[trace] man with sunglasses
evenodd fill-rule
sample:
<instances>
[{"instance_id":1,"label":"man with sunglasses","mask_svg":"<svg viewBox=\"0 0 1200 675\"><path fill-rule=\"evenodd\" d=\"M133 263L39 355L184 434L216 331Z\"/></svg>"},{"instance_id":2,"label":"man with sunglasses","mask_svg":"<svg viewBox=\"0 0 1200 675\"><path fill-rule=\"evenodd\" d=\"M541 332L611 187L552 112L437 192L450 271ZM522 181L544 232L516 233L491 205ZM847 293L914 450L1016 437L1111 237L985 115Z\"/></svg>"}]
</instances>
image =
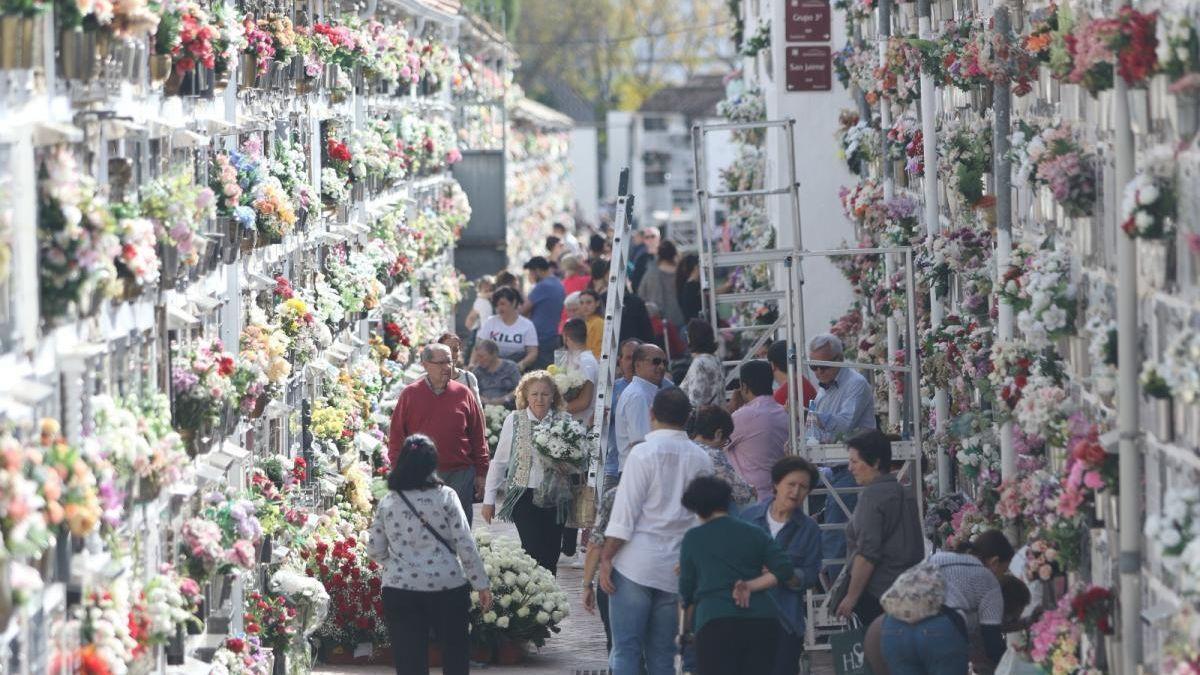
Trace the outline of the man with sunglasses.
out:
<instances>
[{"instance_id":1,"label":"man with sunglasses","mask_svg":"<svg viewBox=\"0 0 1200 675\"><path fill-rule=\"evenodd\" d=\"M666 373L667 359L662 349L652 344L641 344L635 350L633 356L634 377L621 394L615 409L615 426L618 455L619 471L623 470L628 453L634 444L644 439L646 434L651 430L650 419L650 409L652 404Z\"/></svg>"},{"instance_id":2,"label":"man with sunglasses","mask_svg":"<svg viewBox=\"0 0 1200 675\"><path fill-rule=\"evenodd\" d=\"M823 365L810 365L819 385L819 391L810 411L820 442L828 443L852 436L860 431L876 429L874 393L870 384L860 373L844 367ZM843 345L839 338L831 334L819 334L809 341L809 360L840 362L844 359ZM842 559L846 552L846 539L844 529L826 529L821 532L823 559ZM826 497L823 524L843 524L848 522L849 514L831 497ZM828 480L833 488L855 488L857 484L846 465L833 466ZM829 565L821 572L827 585L841 572L841 565ZM852 493L841 493L841 499L851 512L856 506L857 496Z\"/></svg>"},{"instance_id":3,"label":"man with sunglasses","mask_svg":"<svg viewBox=\"0 0 1200 675\"><path fill-rule=\"evenodd\" d=\"M813 403L812 411L820 440L826 443L849 437L861 431L877 429L874 395L870 383L859 372L839 366L821 365L810 365L821 389ZM843 358L843 346L839 338L831 334L819 334L809 342L809 359L815 361L841 362Z\"/></svg>"}]
</instances>

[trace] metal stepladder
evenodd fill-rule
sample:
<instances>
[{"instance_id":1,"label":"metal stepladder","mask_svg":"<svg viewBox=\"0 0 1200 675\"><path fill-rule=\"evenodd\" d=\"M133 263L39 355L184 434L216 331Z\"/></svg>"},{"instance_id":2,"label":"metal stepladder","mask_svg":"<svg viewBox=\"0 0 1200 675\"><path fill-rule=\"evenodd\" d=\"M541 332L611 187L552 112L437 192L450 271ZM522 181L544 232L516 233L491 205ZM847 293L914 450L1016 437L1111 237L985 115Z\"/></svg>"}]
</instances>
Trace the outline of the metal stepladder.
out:
<instances>
[{"instance_id":1,"label":"metal stepladder","mask_svg":"<svg viewBox=\"0 0 1200 675\"><path fill-rule=\"evenodd\" d=\"M626 283L630 227L634 196L628 194L629 172L628 168L621 170L613 228L613 236L604 319L604 327L596 388L593 428L599 443L599 451L593 459L589 472L588 485L594 488L597 507L605 491L603 467L608 448L608 440L612 430L609 424L613 407L612 393L616 379L619 355L621 322Z\"/></svg>"},{"instance_id":2,"label":"metal stepladder","mask_svg":"<svg viewBox=\"0 0 1200 675\"><path fill-rule=\"evenodd\" d=\"M899 476L913 487L923 520L921 455L922 439L920 400L920 369L917 334L913 251L907 247L808 251L803 248L800 218L800 199L795 160L794 119L759 122L703 124L693 125L692 134L697 189L697 234L700 241L701 292L705 310L716 334L718 330L737 333L760 332L741 360L725 360L727 382L735 378L740 365L754 356L771 338L780 335L788 341L788 383L796 382L799 373L809 376L808 365L830 365L869 371L890 378L894 372L906 375L907 419L901 424L901 440L892 442L893 461L903 461ZM860 255L890 256L902 265L906 279L905 345L907 365L809 360L804 325L803 262L815 258L828 259ZM706 186L705 135L713 132L763 129L769 143L772 128L784 133L787 150L787 185L722 192L709 192ZM719 252L714 230L709 223L709 201L787 196L791 217L776 229L790 228L792 247L749 251ZM843 443L811 444L803 433L807 412L797 398L798 388L788 386L789 429L789 451L803 456L823 468L847 463L848 451ZM825 635L845 629L824 607L826 595L820 586L807 592L805 650L829 649ZM721 292L718 288L718 270L761 264L775 265L772 289L746 292ZM770 324L721 327L719 307L751 302L777 302L777 318ZM844 496L861 492L861 488L833 488L826 471L821 472L821 485L810 493L814 496L823 496L850 514ZM822 559L821 568L846 563L842 558ZM822 532L845 530L845 524L822 524Z\"/></svg>"}]
</instances>

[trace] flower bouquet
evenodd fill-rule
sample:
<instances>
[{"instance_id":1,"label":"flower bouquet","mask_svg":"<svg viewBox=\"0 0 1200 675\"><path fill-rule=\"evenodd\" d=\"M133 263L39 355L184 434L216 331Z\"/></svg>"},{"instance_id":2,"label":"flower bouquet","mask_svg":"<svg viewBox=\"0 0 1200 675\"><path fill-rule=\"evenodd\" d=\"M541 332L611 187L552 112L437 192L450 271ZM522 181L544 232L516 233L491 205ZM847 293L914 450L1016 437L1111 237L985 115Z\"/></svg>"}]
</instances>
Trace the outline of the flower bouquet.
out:
<instances>
[{"instance_id":1,"label":"flower bouquet","mask_svg":"<svg viewBox=\"0 0 1200 675\"><path fill-rule=\"evenodd\" d=\"M213 656L209 675L271 675L272 671L271 651L263 648L258 638L250 635L250 637L227 637L221 647L217 649Z\"/></svg>"},{"instance_id":2,"label":"flower bouquet","mask_svg":"<svg viewBox=\"0 0 1200 675\"><path fill-rule=\"evenodd\" d=\"M559 392L561 392L564 400L570 401L576 399L588 381L582 372L578 370L551 365L547 368Z\"/></svg>"},{"instance_id":3,"label":"flower bouquet","mask_svg":"<svg viewBox=\"0 0 1200 675\"><path fill-rule=\"evenodd\" d=\"M505 420L510 412L505 406L488 404L484 406L485 420L489 446L494 454L497 448L501 431Z\"/></svg>"},{"instance_id":4,"label":"flower bouquet","mask_svg":"<svg viewBox=\"0 0 1200 675\"><path fill-rule=\"evenodd\" d=\"M38 233L41 313L45 319L54 320L64 317L73 308L81 314L87 315L117 277L115 261L121 252L121 244L113 216L91 177L84 174L70 150L61 146L53 149L43 164L39 182Z\"/></svg>"},{"instance_id":5,"label":"flower bouquet","mask_svg":"<svg viewBox=\"0 0 1200 675\"><path fill-rule=\"evenodd\" d=\"M1200 488L1193 486L1181 486L1166 490L1159 513L1148 516L1144 528L1146 536L1159 547L1164 567L1180 581L1180 591L1187 597L1200 596Z\"/></svg>"},{"instance_id":6,"label":"flower bouquet","mask_svg":"<svg viewBox=\"0 0 1200 675\"><path fill-rule=\"evenodd\" d=\"M306 573L320 581L330 597L330 612L315 633L323 642L352 649L363 643L387 644L388 636L383 616L379 566L367 558L364 537L360 536L319 535L312 547L301 549L301 556L306 560Z\"/></svg>"},{"instance_id":7,"label":"flower bouquet","mask_svg":"<svg viewBox=\"0 0 1200 675\"><path fill-rule=\"evenodd\" d=\"M64 523L68 532L75 537L82 538L95 531L105 513L105 506L101 502L97 477L92 465L76 448L68 444L61 434L58 422L51 419L43 419L40 425L40 445L42 456L38 462L52 469L57 475L57 480L46 475L42 487L42 495L47 501L47 523L54 525Z\"/></svg>"},{"instance_id":8,"label":"flower bouquet","mask_svg":"<svg viewBox=\"0 0 1200 675\"><path fill-rule=\"evenodd\" d=\"M160 264L155 227L153 221L131 214L135 210L127 206L114 207L115 223L115 231L120 243L120 251L115 260L117 276L123 283L120 295L125 299L133 299L149 288L156 286L159 280Z\"/></svg>"},{"instance_id":9,"label":"flower bouquet","mask_svg":"<svg viewBox=\"0 0 1200 675\"><path fill-rule=\"evenodd\" d=\"M980 118L954 117L943 121L938 136L939 176L955 190L950 196L959 196L969 207L973 207L984 198L985 175L993 172L992 123L990 113Z\"/></svg>"},{"instance_id":10,"label":"flower bouquet","mask_svg":"<svg viewBox=\"0 0 1200 675\"><path fill-rule=\"evenodd\" d=\"M920 177L924 175L924 151L923 134L920 123L915 116L906 114L897 118L892 127L887 133L889 159L905 162L905 172L911 176Z\"/></svg>"},{"instance_id":11,"label":"flower bouquet","mask_svg":"<svg viewBox=\"0 0 1200 675\"><path fill-rule=\"evenodd\" d=\"M248 64L253 64L254 72L259 76L265 75L271 62L276 56L273 38L262 26L266 22L256 22L252 15L247 14L243 19L244 34L247 44L243 52ZM243 85L254 85L253 78L249 82L243 81Z\"/></svg>"},{"instance_id":12,"label":"flower bouquet","mask_svg":"<svg viewBox=\"0 0 1200 675\"><path fill-rule=\"evenodd\" d=\"M207 223L216 213L216 196L210 188L194 184L189 169L176 171L144 185L141 192L141 209L144 216L154 221L158 238L165 250L175 248L181 265L192 266L198 264L206 242L200 233ZM172 268L168 264L163 272L169 274Z\"/></svg>"},{"instance_id":13,"label":"flower bouquet","mask_svg":"<svg viewBox=\"0 0 1200 675\"><path fill-rule=\"evenodd\" d=\"M1122 202L1121 227L1129 237L1148 239L1170 239L1175 235L1176 197L1176 167L1174 153L1169 147L1159 145L1152 150L1144 166L1125 187Z\"/></svg>"},{"instance_id":14,"label":"flower bouquet","mask_svg":"<svg viewBox=\"0 0 1200 675\"><path fill-rule=\"evenodd\" d=\"M549 571L540 567L514 540L480 531L475 533L476 544L488 572L493 600L493 607L485 612L478 604L478 594L472 593L473 607L471 612L472 642L482 646L497 646L503 641L518 643L529 642L540 648L552 634L559 631L559 624L569 613L568 600Z\"/></svg>"},{"instance_id":15,"label":"flower bouquet","mask_svg":"<svg viewBox=\"0 0 1200 675\"><path fill-rule=\"evenodd\" d=\"M855 112L847 110L843 110L839 118L843 125L837 133L841 148L841 154L853 174L861 176L868 172L870 163L878 156L880 141L879 130L874 127L869 120L860 120ZM890 131L888 137L890 142L892 136Z\"/></svg>"},{"instance_id":16,"label":"flower bouquet","mask_svg":"<svg viewBox=\"0 0 1200 675\"><path fill-rule=\"evenodd\" d=\"M297 610L286 597L254 591L246 597L246 610L243 614L243 624L247 635L258 638L263 646L276 652L278 660L299 633L297 622Z\"/></svg>"},{"instance_id":17,"label":"flower bouquet","mask_svg":"<svg viewBox=\"0 0 1200 675\"><path fill-rule=\"evenodd\" d=\"M137 624L131 619L129 601L130 591L119 581L112 589L88 592L77 610L80 623L80 647L76 657L80 665L80 672L91 673L110 673L114 675L124 675L135 660L138 643L131 632L131 625Z\"/></svg>"},{"instance_id":18,"label":"flower bouquet","mask_svg":"<svg viewBox=\"0 0 1200 675\"><path fill-rule=\"evenodd\" d=\"M743 92L735 97L724 99L718 103L716 111L718 115L734 123L749 123L765 121L767 117L765 100L761 91L756 89ZM733 131L732 137L735 143L754 146L760 146L764 143L766 133L764 128L753 128Z\"/></svg>"},{"instance_id":19,"label":"flower bouquet","mask_svg":"<svg viewBox=\"0 0 1200 675\"><path fill-rule=\"evenodd\" d=\"M1055 201L1063 207L1067 215L1073 217L1089 216L1093 213L1097 196L1096 184L1098 168L1095 153L1075 138L1072 128L1064 123L1039 131L1019 121L1019 129L1013 136L1014 156L1020 160L1016 181L1029 183L1033 187L1048 187Z\"/></svg>"},{"instance_id":20,"label":"flower bouquet","mask_svg":"<svg viewBox=\"0 0 1200 675\"><path fill-rule=\"evenodd\" d=\"M1115 494L1117 487L1117 456L1109 454L1099 440L1099 427L1086 421L1080 412L1070 417L1070 438L1067 445L1068 455L1065 468L1066 474L1063 479L1063 491L1058 503L1059 512L1068 517L1074 516L1080 507L1098 492L1106 489Z\"/></svg>"},{"instance_id":21,"label":"flower bouquet","mask_svg":"<svg viewBox=\"0 0 1200 675\"><path fill-rule=\"evenodd\" d=\"M1028 654L1033 662L1040 665L1048 675L1075 675L1095 672L1085 666L1080 656L1082 632L1081 627L1073 618L1071 608L1072 596L1066 595L1059 600L1058 605L1044 612L1039 620L1032 625L1029 630L1030 641Z\"/></svg>"},{"instance_id":22,"label":"flower bouquet","mask_svg":"<svg viewBox=\"0 0 1200 675\"><path fill-rule=\"evenodd\" d=\"M1001 292L1018 311L1016 322L1027 342L1035 348L1048 347L1052 340L1075 334L1076 288L1070 278L1070 254L1064 247L1046 248L1035 248L1027 244L1022 244L1014 250L1009 268L1004 274L1005 283Z\"/></svg>"},{"instance_id":23,"label":"flower bouquet","mask_svg":"<svg viewBox=\"0 0 1200 675\"><path fill-rule=\"evenodd\" d=\"M1074 58L1074 64L1066 78L1069 82L1081 85L1093 94L1112 88L1114 69L1132 87L1142 85L1157 68L1155 13L1141 13L1130 7L1122 7L1115 17L1093 19L1080 25L1066 41L1068 51Z\"/></svg>"},{"instance_id":24,"label":"flower bouquet","mask_svg":"<svg viewBox=\"0 0 1200 675\"><path fill-rule=\"evenodd\" d=\"M58 503L61 487L58 474L52 471L42 472L37 470L38 465L30 460L40 460L41 453L35 448L26 448L11 435L0 436L0 536L0 551L6 556L5 565L8 555L36 558L53 545L55 540L50 526L62 520L62 506ZM9 598L0 598L0 602L7 602Z\"/></svg>"},{"instance_id":25,"label":"flower bouquet","mask_svg":"<svg viewBox=\"0 0 1200 675\"><path fill-rule=\"evenodd\" d=\"M134 603L131 619L136 622L143 637L142 644L159 645L166 643L177 635L179 629L201 624L195 614L200 590L193 580L179 576L170 565L164 565L158 574L151 577L144 583L138 598Z\"/></svg>"},{"instance_id":26,"label":"flower bouquet","mask_svg":"<svg viewBox=\"0 0 1200 675\"><path fill-rule=\"evenodd\" d=\"M176 427L187 445L189 454L194 456L199 449L197 436L209 433L219 422L226 406L233 403L234 388L230 378L236 370L236 362L233 356L225 352L221 340L204 340L188 351L176 354L172 371L173 419Z\"/></svg>"}]
</instances>

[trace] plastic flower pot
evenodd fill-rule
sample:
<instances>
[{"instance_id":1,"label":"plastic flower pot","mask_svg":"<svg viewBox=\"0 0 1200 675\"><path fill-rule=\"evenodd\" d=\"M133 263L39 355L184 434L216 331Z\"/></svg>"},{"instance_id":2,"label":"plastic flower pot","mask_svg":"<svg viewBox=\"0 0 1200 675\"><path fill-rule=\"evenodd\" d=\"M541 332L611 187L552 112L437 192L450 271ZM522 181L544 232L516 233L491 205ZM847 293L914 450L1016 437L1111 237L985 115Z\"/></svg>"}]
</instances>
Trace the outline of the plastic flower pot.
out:
<instances>
[{"instance_id":1,"label":"plastic flower pot","mask_svg":"<svg viewBox=\"0 0 1200 675\"><path fill-rule=\"evenodd\" d=\"M59 35L59 71L66 80L88 81L92 79L97 72L102 52L107 52L106 40L96 32L79 29L62 31Z\"/></svg>"},{"instance_id":2,"label":"plastic flower pot","mask_svg":"<svg viewBox=\"0 0 1200 675\"><path fill-rule=\"evenodd\" d=\"M16 70L33 68L38 58L43 17L0 16L0 70Z\"/></svg>"}]
</instances>

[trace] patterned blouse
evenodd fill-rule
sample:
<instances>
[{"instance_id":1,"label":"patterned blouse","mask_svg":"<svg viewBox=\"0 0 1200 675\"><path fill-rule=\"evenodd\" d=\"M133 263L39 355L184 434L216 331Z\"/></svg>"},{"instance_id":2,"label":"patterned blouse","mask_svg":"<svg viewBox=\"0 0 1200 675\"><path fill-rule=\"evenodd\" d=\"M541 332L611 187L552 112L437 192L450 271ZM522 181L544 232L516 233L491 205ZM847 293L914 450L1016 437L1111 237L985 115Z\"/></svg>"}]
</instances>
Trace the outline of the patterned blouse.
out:
<instances>
[{"instance_id":1,"label":"patterned blouse","mask_svg":"<svg viewBox=\"0 0 1200 675\"><path fill-rule=\"evenodd\" d=\"M765 496L756 494L756 490L737 472L730 462L726 453L723 449L710 446L697 441L696 443L707 452L714 466L714 471L713 475L727 482L732 488L732 499L737 506L742 507L755 503Z\"/></svg>"},{"instance_id":2,"label":"patterned blouse","mask_svg":"<svg viewBox=\"0 0 1200 675\"><path fill-rule=\"evenodd\" d=\"M704 405L721 405L724 401L724 390L725 386L723 365L715 355L702 353L695 356L680 387L687 395L694 408Z\"/></svg>"},{"instance_id":3,"label":"patterned blouse","mask_svg":"<svg viewBox=\"0 0 1200 675\"><path fill-rule=\"evenodd\" d=\"M405 491L405 495L429 525L456 549L456 556L425 528L420 519L396 492L390 490L378 504L370 529L367 551L370 558L381 565L382 586L406 590L430 592L457 588L469 582L474 590L489 589L489 580L457 494L445 485L434 488Z\"/></svg>"}]
</instances>

